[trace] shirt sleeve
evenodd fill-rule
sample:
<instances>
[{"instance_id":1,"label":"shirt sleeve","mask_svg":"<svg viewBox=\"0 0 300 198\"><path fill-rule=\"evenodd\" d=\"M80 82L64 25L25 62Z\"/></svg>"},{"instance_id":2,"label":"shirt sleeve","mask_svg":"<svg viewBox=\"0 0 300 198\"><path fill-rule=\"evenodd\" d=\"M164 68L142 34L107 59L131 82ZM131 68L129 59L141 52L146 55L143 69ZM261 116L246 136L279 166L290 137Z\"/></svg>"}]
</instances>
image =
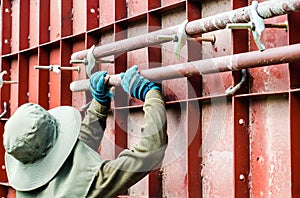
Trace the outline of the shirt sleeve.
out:
<instances>
[{"instance_id":1,"label":"shirt sleeve","mask_svg":"<svg viewBox=\"0 0 300 198\"><path fill-rule=\"evenodd\" d=\"M140 129L141 137L138 143L131 149L124 149L115 160L105 161L101 164L99 171L91 187L88 197L115 197L120 194L140 180L160 164L163 158L167 144L167 136L166 132L167 128L165 105L160 92L156 90L152 90L147 93L143 108L144 114L144 124Z\"/></svg>"},{"instance_id":2,"label":"shirt sleeve","mask_svg":"<svg viewBox=\"0 0 300 198\"><path fill-rule=\"evenodd\" d=\"M109 107L104 106L99 103L94 99L93 99L87 111L87 113L82 122L80 131L79 135L79 139L89 146L94 150L97 151L101 140L102 140L104 131L106 127L106 121L109 109Z\"/></svg>"}]
</instances>

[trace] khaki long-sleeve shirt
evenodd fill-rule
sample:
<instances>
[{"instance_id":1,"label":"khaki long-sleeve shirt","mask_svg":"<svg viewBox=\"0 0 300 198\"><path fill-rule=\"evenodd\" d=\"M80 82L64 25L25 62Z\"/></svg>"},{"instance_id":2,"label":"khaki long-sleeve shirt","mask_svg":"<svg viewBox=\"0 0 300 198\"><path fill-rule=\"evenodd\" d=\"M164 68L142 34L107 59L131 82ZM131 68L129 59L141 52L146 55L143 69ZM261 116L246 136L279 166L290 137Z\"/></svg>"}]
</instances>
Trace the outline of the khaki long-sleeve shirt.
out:
<instances>
[{"instance_id":1,"label":"khaki long-sleeve shirt","mask_svg":"<svg viewBox=\"0 0 300 198\"><path fill-rule=\"evenodd\" d=\"M97 149L102 138L106 123L108 108L101 105L94 100L89 108L85 117L82 123L79 139L62 167L52 180L47 184L37 189L30 191L17 191L17 198L34 198L38 197L45 198L53 197L58 198L67 198L71 197L78 198L88 197L107 198L116 197L145 176L159 164L163 159L167 143L166 124L166 113L164 104L160 91L148 91L143 109L144 113L144 124L140 129L142 136L139 142L130 149L123 150L118 157L113 160L103 161L97 152Z\"/></svg>"},{"instance_id":2,"label":"khaki long-sleeve shirt","mask_svg":"<svg viewBox=\"0 0 300 198\"><path fill-rule=\"evenodd\" d=\"M140 141L131 148L123 150L116 159L112 160L103 161L88 193L88 197L115 197L123 192L131 186L140 180L158 165L163 159L167 143L166 124L166 114L164 102L160 92L154 90L147 93L143 108L144 114L144 125L140 127L141 136ZM97 101L93 100L91 105L87 112L87 115L83 121L80 134L79 139L84 142L96 151L103 136L103 132L106 126L106 121L108 112L108 108L100 105Z\"/></svg>"}]
</instances>

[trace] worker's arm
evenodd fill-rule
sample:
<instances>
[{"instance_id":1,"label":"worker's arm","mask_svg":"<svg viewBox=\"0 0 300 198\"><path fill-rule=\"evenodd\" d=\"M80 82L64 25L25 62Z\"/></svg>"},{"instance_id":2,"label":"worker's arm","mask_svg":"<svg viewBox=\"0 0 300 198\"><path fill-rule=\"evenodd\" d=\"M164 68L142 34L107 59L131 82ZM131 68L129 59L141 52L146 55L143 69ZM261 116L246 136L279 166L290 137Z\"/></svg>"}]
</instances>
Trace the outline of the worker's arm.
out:
<instances>
[{"instance_id":1,"label":"worker's arm","mask_svg":"<svg viewBox=\"0 0 300 198\"><path fill-rule=\"evenodd\" d=\"M167 143L166 124L166 112L164 102L162 98L161 89L159 85L146 79L138 74L136 65L126 71L126 73L121 75L122 80L121 85L125 92L136 98L145 102L143 107L144 115L144 124L138 128L141 137L139 142L130 149L123 150L115 160L105 161L102 164L91 188L88 197L115 197L120 194L140 180L159 165L163 159Z\"/></svg>"},{"instance_id":2,"label":"worker's arm","mask_svg":"<svg viewBox=\"0 0 300 198\"><path fill-rule=\"evenodd\" d=\"M79 134L79 139L85 143L89 146L94 150L97 151L101 140L102 140L104 131L106 127L106 121L109 109L109 107L107 106L101 105L97 100L93 99L87 111L87 113L81 125L81 130Z\"/></svg>"},{"instance_id":3,"label":"worker's arm","mask_svg":"<svg viewBox=\"0 0 300 198\"><path fill-rule=\"evenodd\" d=\"M101 71L93 74L90 79L90 89L93 99L87 111L87 114L84 119L81 126L81 131L79 135L79 139L88 145L97 152L98 147L103 136L103 132L106 127L106 122L107 116L110 106L112 96L106 82L108 80L108 76L106 71Z\"/></svg>"},{"instance_id":4,"label":"worker's arm","mask_svg":"<svg viewBox=\"0 0 300 198\"><path fill-rule=\"evenodd\" d=\"M167 144L166 123L166 112L164 103L160 91L152 90L147 93L143 109L144 113L144 124L139 128L141 138L139 142L130 149L123 150L115 160L108 161L104 161L100 168L99 172L89 192L89 197L115 197L120 194L147 175L152 170L156 168L161 162L163 158Z\"/></svg>"}]
</instances>

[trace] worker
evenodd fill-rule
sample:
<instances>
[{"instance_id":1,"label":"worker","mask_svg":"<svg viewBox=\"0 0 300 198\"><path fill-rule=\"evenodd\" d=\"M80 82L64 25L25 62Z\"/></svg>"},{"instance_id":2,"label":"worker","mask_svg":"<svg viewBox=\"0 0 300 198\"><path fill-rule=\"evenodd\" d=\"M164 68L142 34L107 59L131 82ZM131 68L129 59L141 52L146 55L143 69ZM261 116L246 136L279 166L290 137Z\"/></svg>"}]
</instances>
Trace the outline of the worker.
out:
<instances>
[{"instance_id":1,"label":"worker","mask_svg":"<svg viewBox=\"0 0 300 198\"><path fill-rule=\"evenodd\" d=\"M17 197L42 197L49 198L70 197L74 198L89 197L98 197L102 198L117 197L161 164L167 144L166 123L166 113L160 85L150 81L139 75L137 66L133 66L121 74L121 85L125 92L135 98L144 101L144 123L139 130L141 134L140 141L130 149L123 150L116 159L108 160L102 160L97 150L103 135L112 97L110 90L106 82L109 77L106 71L95 72L90 79L90 89L93 99L82 122L80 114L75 108L65 106L57 107L47 111L38 104L27 103L19 107L6 123L4 133L5 161L9 184L15 189Z\"/></svg>"}]
</instances>

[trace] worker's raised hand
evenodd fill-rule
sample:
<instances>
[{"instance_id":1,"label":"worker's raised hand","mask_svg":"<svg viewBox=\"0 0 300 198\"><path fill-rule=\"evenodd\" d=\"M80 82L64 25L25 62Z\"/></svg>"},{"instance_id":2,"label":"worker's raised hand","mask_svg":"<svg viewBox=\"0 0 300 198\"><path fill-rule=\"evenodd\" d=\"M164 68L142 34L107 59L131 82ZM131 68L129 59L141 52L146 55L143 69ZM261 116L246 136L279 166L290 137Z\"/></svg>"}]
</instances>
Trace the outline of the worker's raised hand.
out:
<instances>
[{"instance_id":1,"label":"worker's raised hand","mask_svg":"<svg viewBox=\"0 0 300 198\"><path fill-rule=\"evenodd\" d=\"M90 78L90 90L93 97L95 99L101 104L107 106L109 106L111 101L112 95L108 86L106 83L105 77L107 76L107 72L105 71L98 71L100 72L95 72Z\"/></svg>"},{"instance_id":2,"label":"worker's raised hand","mask_svg":"<svg viewBox=\"0 0 300 198\"><path fill-rule=\"evenodd\" d=\"M138 70L138 66L134 65L134 66L126 70L126 72L120 74L121 80L121 85L124 91L126 92L133 97L138 99L144 101L146 95L149 90L161 90L161 86L156 83L152 82L140 75L139 74L137 70Z\"/></svg>"}]
</instances>

